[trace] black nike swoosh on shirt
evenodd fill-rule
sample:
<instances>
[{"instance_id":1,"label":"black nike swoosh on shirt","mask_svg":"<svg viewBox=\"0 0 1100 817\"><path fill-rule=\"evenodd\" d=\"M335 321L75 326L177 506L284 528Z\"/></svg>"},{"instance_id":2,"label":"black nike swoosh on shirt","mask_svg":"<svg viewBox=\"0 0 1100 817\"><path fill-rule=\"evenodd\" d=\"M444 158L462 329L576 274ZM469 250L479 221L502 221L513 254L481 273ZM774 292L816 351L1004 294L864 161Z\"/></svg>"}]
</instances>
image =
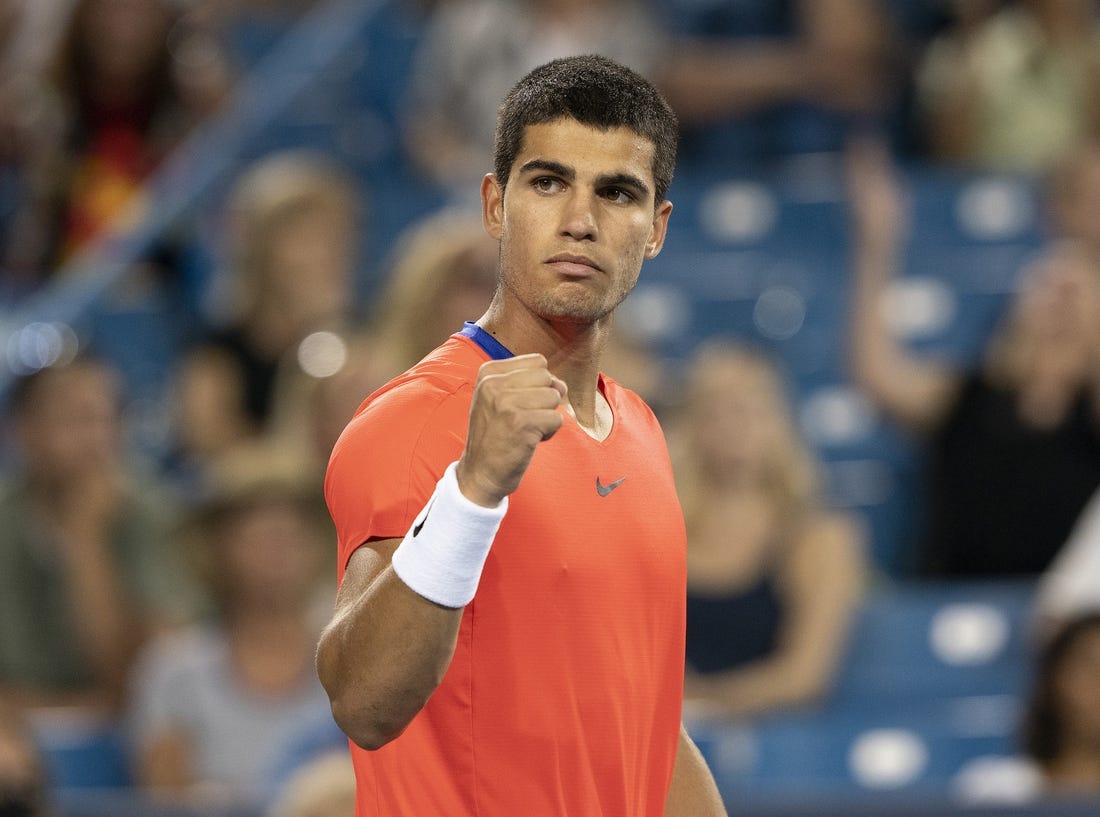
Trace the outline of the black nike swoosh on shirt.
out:
<instances>
[{"instance_id":1,"label":"black nike swoosh on shirt","mask_svg":"<svg viewBox=\"0 0 1100 817\"><path fill-rule=\"evenodd\" d=\"M412 537L416 538L425 524L427 518L431 508L434 503L434 496L425 509L421 518L414 526L412 530Z\"/></svg>"},{"instance_id":2,"label":"black nike swoosh on shirt","mask_svg":"<svg viewBox=\"0 0 1100 817\"><path fill-rule=\"evenodd\" d=\"M607 485L602 484L598 475L596 478L596 490L601 497L607 496L625 480L625 476Z\"/></svg>"}]
</instances>

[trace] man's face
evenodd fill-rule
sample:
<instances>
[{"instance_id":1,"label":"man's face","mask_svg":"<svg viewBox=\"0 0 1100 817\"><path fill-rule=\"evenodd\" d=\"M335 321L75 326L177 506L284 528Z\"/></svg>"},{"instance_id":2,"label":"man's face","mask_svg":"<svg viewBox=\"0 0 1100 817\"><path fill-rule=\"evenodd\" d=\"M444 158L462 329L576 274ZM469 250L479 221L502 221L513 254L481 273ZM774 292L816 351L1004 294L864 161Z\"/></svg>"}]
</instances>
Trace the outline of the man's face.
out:
<instances>
[{"instance_id":1,"label":"man's face","mask_svg":"<svg viewBox=\"0 0 1100 817\"><path fill-rule=\"evenodd\" d=\"M487 177L482 186L485 225L490 234L501 241L501 270L504 298L521 303L534 316L556 323L593 324L608 316L636 284L643 260L656 256L662 245L672 204L666 201L654 210L653 144L625 127L602 131L567 118L526 127L523 145L513 164L505 195L493 177Z\"/></svg>"}]
</instances>

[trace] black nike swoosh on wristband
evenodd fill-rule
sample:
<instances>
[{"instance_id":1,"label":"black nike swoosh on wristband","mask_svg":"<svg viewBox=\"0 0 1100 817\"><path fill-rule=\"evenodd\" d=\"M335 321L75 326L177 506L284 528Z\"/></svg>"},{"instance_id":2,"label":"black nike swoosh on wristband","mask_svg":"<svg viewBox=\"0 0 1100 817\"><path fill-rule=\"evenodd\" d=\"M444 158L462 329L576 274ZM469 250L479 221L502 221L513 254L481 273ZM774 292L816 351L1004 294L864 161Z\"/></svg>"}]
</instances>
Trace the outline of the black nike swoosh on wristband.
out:
<instances>
[{"instance_id":1,"label":"black nike swoosh on wristband","mask_svg":"<svg viewBox=\"0 0 1100 817\"><path fill-rule=\"evenodd\" d=\"M416 538L426 522L427 517L434 502L434 496L425 509L421 518L414 526L412 530L412 537Z\"/></svg>"}]
</instances>

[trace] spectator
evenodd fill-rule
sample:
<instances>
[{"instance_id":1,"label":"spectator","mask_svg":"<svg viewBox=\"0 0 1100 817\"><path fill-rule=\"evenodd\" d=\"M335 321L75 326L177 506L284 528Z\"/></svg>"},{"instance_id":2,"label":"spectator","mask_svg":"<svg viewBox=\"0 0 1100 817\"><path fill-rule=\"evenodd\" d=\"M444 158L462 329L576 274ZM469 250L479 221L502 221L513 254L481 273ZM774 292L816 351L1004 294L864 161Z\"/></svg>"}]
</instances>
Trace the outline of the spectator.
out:
<instances>
[{"instance_id":1,"label":"spectator","mask_svg":"<svg viewBox=\"0 0 1100 817\"><path fill-rule=\"evenodd\" d=\"M1042 634L1030 692L1024 704L1021 722L1021 752L1013 755L980 757L970 762L953 782L957 797L968 804L993 805L1015 805L1073 798L1087 804L1100 796L1100 614L1100 607L1079 609L1056 622Z\"/></svg>"},{"instance_id":2,"label":"spectator","mask_svg":"<svg viewBox=\"0 0 1100 817\"><path fill-rule=\"evenodd\" d=\"M15 267L31 269L40 281L51 277L56 269L101 238L135 222L148 204L143 194L147 179L188 132L220 105L228 89L228 75L215 73L214 87L195 87L196 78L208 78L212 72L178 71L169 35L180 20L177 5L166 0L76 0L41 94L49 112L37 134L39 158L19 235L11 253ZM166 241L144 264L173 286L181 284L180 248Z\"/></svg>"},{"instance_id":3,"label":"spectator","mask_svg":"<svg viewBox=\"0 0 1100 817\"><path fill-rule=\"evenodd\" d=\"M229 292L214 292L219 305L234 308L219 327L206 332L186 355L178 372L179 444L183 468L201 468L203 463L235 444L268 432L282 370L295 367L299 343L316 330L342 331L351 319L357 270L358 233L361 199L355 184L340 168L318 155L278 151L250 167L235 186L228 209L230 242L224 286Z\"/></svg>"},{"instance_id":4,"label":"spectator","mask_svg":"<svg viewBox=\"0 0 1100 817\"><path fill-rule=\"evenodd\" d=\"M960 576L1034 576L1046 568L1065 540L1080 511L1100 482L1100 365L1100 262L1073 241L1053 241L1026 270L1013 304L988 343L979 366L963 372L946 363L909 353L891 332L881 309L883 295L890 286L905 224L901 194L884 149L864 144L851 153L851 186L856 248L851 348L853 374L866 393L903 426L926 436L928 460L928 517L919 564L925 574Z\"/></svg>"},{"instance_id":5,"label":"spectator","mask_svg":"<svg viewBox=\"0 0 1100 817\"><path fill-rule=\"evenodd\" d=\"M1037 172L1048 168L1074 144L1100 130L1100 22L1093 0L1016 0L992 11L992 3L955 2L956 23L929 44L917 74L917 116L932 157L983 169Z\"/></svg>"},{"instance_id":6,"label":"spectator","mask_svg":"<svg viewBox=\"0 0 1100 817\"><path fill-rule=\"evenodd\" d=\"M1045 646L1039 658L1035 686L1025 715L1024 740L1026 754L1035 761L1041 770L1044 792L1048 794L1100 796L1100 610L1095 609L1067 620Z\"/></svg>"},{"instance_id":7,"label":"spectator","mask_svg":"<svg viewBox=\"0 0 1100 817\"><path fill-rule=\"evenodd\" d=\"M730 344L700 347L691 362L683 405L675 422L670 445L688 532L687 676L685 691L688 704L702 714L751 716L779 708L813 704L826 696L861 596L865 570L862 534L852 518L825 508L819 492L815 462L795 431L777 374L762 357Z\"/></svg>"},{"instance_id":8,"label":"spectator","mask_svg":"<svg viewBox=\"0 0 1100 817\"><path fill-rule=\"evenodd\" d=\"M121 438L121 384L117 372L106 363L86 356L24 377L11 394L9 425L17 458L0 492L0 693L25 706L79 704L109 710L121 703L125 676L135 649L157 626L179 620L194 600L164 546L172 520L172 507L149 474L137 474L127 461Z\"/></svg>"},{"instance_id":9,"label":"spectator","mask_svg":"<svg viewBox=\"0 0 1100 817\"><path fill-rule=\"evenodd\" d=\"M492 164L493 130L497 105L513 84L531 68L557 57L599 52L648 75L661 48L658 29L641 0L459 0L435 6L414 62L409 93L408 144L411 160L427 178L456 189L475 189L482 170Z\"/></svg>"},{"instance_id":10,"label":"spectator","mask_svg":"<svg viewBox=\"0 0 1100 817\"><path fill-rule=\"evenodd\" d=\"M322 621L333 601L325 577L332 566L325 557L329 526L324 514L320 477L296 457L268 446L238 447L224 455L213 474L210 496L190 514L181 541L214 604L211 616L180 633L169 634L144 650L133 678L130 720L136 781L146 790L170 798L202 802L225 801L256 805L270 784L269 767L280 757L284 745L319 722L331 720L327 700L313 667L313 653Z\"/></svg>"}]
</instances>

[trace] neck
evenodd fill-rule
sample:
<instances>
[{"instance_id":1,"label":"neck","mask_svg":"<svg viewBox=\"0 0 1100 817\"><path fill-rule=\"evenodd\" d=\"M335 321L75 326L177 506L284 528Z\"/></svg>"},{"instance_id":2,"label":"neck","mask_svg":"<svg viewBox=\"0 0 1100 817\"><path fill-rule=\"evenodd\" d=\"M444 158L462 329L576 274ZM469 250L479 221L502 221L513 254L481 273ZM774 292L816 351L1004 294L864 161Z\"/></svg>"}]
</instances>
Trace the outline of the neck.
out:
<instances>
[{"instance_id":1,"label":"neck","mask_svg":"<svg viewBox=\"0 0 1100 817\"><path fill-rule=\"evenodd\" d=\"M521 321L506 319L500 306L495 302L477 323L516 355L540 353L547 359L549 370L567 384L569 409L577 421L590 433L600 428L600 409L606 405L599 390L599 374L603 351L610 336L610 318L592 323L579 323L568 321L553 321L532 315L525 315L526 319Z\"/></svg>"}]
</instances>

